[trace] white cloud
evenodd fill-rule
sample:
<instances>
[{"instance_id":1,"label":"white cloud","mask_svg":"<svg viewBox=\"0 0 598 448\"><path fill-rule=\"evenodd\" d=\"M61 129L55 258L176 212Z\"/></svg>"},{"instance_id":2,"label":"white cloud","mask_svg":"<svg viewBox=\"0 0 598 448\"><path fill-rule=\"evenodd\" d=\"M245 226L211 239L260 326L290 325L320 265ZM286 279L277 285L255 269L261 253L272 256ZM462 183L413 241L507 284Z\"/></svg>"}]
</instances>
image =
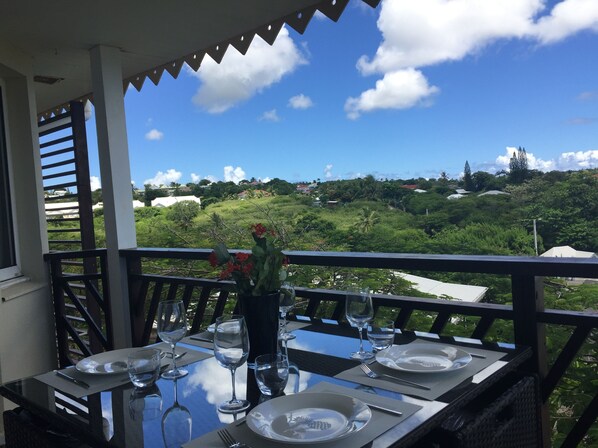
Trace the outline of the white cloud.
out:
<instances>
[{"instance_id":1,"label":"white cloud","mask_svg":"<svg viewBox=\"0 0 598 448\"><path fill-rule=\"evenodd\" d=\"M99 177L95 176L90 176L90 181L91 191L95 191L99 189L101 189L101 183Z\"/></svg>"},{"instance_id":2,"label":"white cloud","mask_svg":"<svg viewBox=\"0 0 598 448\"><path fill-rule=\"evenodd\" d=\"M598 3L594 0L565 0L555 5L550 14L539 19L535 25L533 33L541 43L548 44L562 40L582 30L589 30L598 31Z\"/></svg>"},{"instance_id":3,"label":"white cloud","mask_svg":"<svg viewBox=\"0 0 598 448\"><path fill-rule=\"evenodd\" d=\"M194 173L190 173L192 174L190 176L193 183L197 183L201 180L201 176Z\"/></svg>"},{"instance_id":4,"label":"white cloud","mask_svg":"<svg viewBox=\"0 0 598 448\"><path fill-rule=\"evenodd\" d=\"M248 99L275 83L279 82L284 76L293 72L299 65L308 63L303 55L290 37L287 29L283 27L272 47L259 37L254 39L246 55L242 55L232 48L228 50L220 65L207 56L203 61L198 72L190 71L193 75L200 79L202 83L193 98L193 102L210 113L216 114L224 112L238 103Z\"/></svg>"},{"instance_id":5,"label":"white cloud","mask_svg":"<svg viewBox=\"0 0 598 448\"><path fill-rule=\"evenodd\" d=\"M421 67L452 60L458 60L499 38L522 37L530 32L532 18L542 7L541 0L504 0L498 1L476 0L421 0L416 2L396 0L383 0L378 26L384 38L373 59L363 56L358 60L358 68L364 74L382 73L412 67Z\"/></svg>"},{"instance_id":6,"label":"white cloud","mask_svg":"<svg viewBox=\"0 0 598 448\"><path fill-rule=\"evenodd\" d=\"M266 111L263 113L259 120L261 121L265 121L276 122L280 121L280 117L279 117L276 109L271 109L273 110Z\"/></svg>"},{"instance_id":7,"label":"white cloud","mask_svg":"<svg viewBox=\"0 0 598 448\"><path fill-rule=\"evenodd\" d=\"M327 164L324 169L325 178L328 179L332 178L332 171L333 165L331 164Z\"/></svg>"},{"instance_id":8,"label":"white cloud","mask_svg":"<svg viewBox=\"0 0 598 448\"><path fill-rule=\"evenodd\" d=\"M589 101L598 99L598 92L594 91L587 91L580 93L576 98L580 101Z\"/></svg>"},{"instance_id":9,"label":"white cloud","mask_svg":"<svg viewBox=\"0 0 598 448\"><path fill-rule=\"evenodd\" d=\"M556 163L559 170L566 170L589 169L598 167L598 150L587 150L589 151L566 152L561 154Z\"/></svg>"},{"instance_id":10,"label":"white cloud","mask_svg":"<svg viewBox=\"0 0 598 448\"><path fill-rule=\"evenodd\" d=\"M348 98L345 104L345 108L348 118L355 119L365 112L370 112L377 109L404 109L413 107L417 105L425 105L427 100L439 91L437 87L429 85L426 79L420 71L413 69L406 69L388 73L382 79L377 81L375 87L364 92L357 98Z\"/></svg>"},{"instance_id":11,"label":"white cloud","mask_svg":"<svg viewBox=\"0 0 598 448\"><path fill-rule=\"evenodd\" d=\"M161 185L168 185L172 182L178 182L182 176L182 173L173 169L168 169L166 172L158 171L154 177L150 179L146 179L143 183L145 185L151 185L157 187Z\"/></svg>"},{"instance_id":12,"label":"white cloud","mask_svg":"<svg viewBox=\"0 0 598 448\"><path fill-rule=\"evenodd\" d=\"M563 171L584 169L593 168L598 166L598 150L587 150L589 151L566 152L562 153L556 160L544 160L536 157L533 153L527 152L528 168L538 170L543 172L554 171ZM510 159L517 148L511 147L506 147L505 154L497 157L495 163L495 170L499 170L504 169L508 171Z\"/></svg>"},{"instance_id":13,"label":"white cloud","mask_svg":"<svg viewBox=\"0 0 598 448\"><path fill-rule=\"evenodd\" d=\"M396 109L417 106L430 95L424 88L420 98L411 97L411 102L404 103L400 101L393 103L386 96L378 92L384 89L387 94L400 87L386 82L387 77L401 70L411 70L451 61L458 61L468 56L480 53L487 46L499 40L510 39L525 39L542 44L554 43L583 30L598 31L598 0L564 0L558 3L550 10L546 10L546 0L502 0L498 1L478 0L383 0L377 25L382 34L382 41L373 58L365 55L358 59L357 68L364 75L383 75L382 84L377 83L376 87L361 94L359 101L349 98L345 107L349 118L356 118L360 113L390 108ZM367 108L362 106L366 100L365 96L369 96ZM393 92L392 97L397 98L401 92ZM420 74L424 81L428 84L423 74Z\"/></svg>"},{"instance_id":14,"label":"white cloud","mask_svg":"<svg viewBox=\"0 0 598 448\"><path fill-rule=\"evenodd\" d=\"M288 104L290 108L297 109L303 109L301 110L307 109L313 107L314 104L310 97L303 94L299 94L290 98Z\"/></svg>"},{"instance_id":15,"label":"white cloud","mask_svg":"<svg viewBox=\"0 0 598 448\"><path fill-rule=\"evenodd\" d=\"M208 175L204 177L208 180L212 183L220 181L219 180L218 178L212 175Z\"/></svg>"},{"instance_id":16,"label":"white cloud","mask_svg":"<svg viewBox=\"0 0 598 448\"><path fill-rule=\"evenodd\" d=\"M151 129L150 131L145 134L145 136L146 140L155 141L162 140L164 136L163 132L160 131L156 129Z\"/></svg>"},{"instance_id":17,"label":"white cloud","mask_svg":"<svg viewBox=\"0 0 598 448\"><path fill-rule=\"evenodd\" d=\"M242 180L244 180L246 175L245 172L241 167L225 166L224 169L224 181L229 182L231 181L237 184Z\"/></svg>"}]
</instances>

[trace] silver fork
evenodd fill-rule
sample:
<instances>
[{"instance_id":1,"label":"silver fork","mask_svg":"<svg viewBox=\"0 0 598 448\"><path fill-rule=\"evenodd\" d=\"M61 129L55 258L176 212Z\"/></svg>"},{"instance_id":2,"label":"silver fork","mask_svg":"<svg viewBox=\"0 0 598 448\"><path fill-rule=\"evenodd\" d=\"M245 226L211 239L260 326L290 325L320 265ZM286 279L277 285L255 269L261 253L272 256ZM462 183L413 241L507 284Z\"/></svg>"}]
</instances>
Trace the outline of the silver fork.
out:
<instances>
[{"instance_id":1,"label":"silver fork","mask_svg":"<svg viewBox=\"0 0 598 448\"><path fill-rule=\"evenodd\" d=\"M243 443L239 442L237 442L234 438L228 431L225 427L222 429L217 431L217 433L219 437L225 445L229 448L252 448L247 445Z\"/></svg>"},{"instance_id":2,"label":"silver fork","mask_svg":"<svg viewBox=\"0 0 598 448\"><path fill-rule=\"evenodd\" d=\"M369 377L373 379L383 378L392 380L402 384L416 388L419 388L425 390L431 390L430 388L424 385L402 379L395 377L390 375L377 373L372 370L365 364L360 364L361 370Z\"/></svg>"}]
</instances>

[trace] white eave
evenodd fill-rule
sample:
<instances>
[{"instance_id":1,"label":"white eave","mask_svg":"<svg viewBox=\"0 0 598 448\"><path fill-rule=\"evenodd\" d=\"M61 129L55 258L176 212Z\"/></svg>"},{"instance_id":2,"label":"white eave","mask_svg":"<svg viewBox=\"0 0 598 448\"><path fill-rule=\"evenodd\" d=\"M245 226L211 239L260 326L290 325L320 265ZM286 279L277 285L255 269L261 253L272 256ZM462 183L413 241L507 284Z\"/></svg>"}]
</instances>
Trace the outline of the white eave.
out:
<instances>
[{"instance_id":1,"label":"white eave","mask_svg":"<svg viewBox=\"0 0 598 448\"><path fill-rule=\"evenodd\" d=\"M31 58L35 77L60 79L54 84L36 83L36 97L39 115L48 117L67 108L69 101L91 99L92 94L89 50L98 45L120 48L123 56L123 88L133 85L139 91L147 79L157 85L165 71L176 79L185 63L194 70L198 70L206 54L219 63L230 46L244 55L256 35L272 45L285 24L302 34L315 13L319 11L334 21L338 20L349 0L230 0L208 1L186 0L167 1L159 0L121 0L83 1L57 0L50 1L31 0L3 2L0 7L0 42ZM361 0L374 8L381 0Z\"/></svg>"}]
</instances>

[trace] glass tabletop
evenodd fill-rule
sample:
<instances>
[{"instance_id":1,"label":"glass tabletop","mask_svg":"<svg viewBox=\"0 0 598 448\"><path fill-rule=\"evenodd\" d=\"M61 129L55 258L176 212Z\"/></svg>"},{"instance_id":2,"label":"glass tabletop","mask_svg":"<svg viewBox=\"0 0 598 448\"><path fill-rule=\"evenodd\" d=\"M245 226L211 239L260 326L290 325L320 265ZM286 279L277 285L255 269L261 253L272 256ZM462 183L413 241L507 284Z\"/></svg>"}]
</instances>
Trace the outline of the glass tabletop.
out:
<instances>
[{"instance_id":1,"label":"glass tabletop","mask_svg":"<svg viewBox=\"0 0 598 448\"><path fill-rule=\"evenodd\" d=\"M3 385L0 390L4 396L25 408L45 416L98 446L132 447L165 447L164 435L170 423L170 417L178 412L188 412L191 424L191 440L244 417L245 413L235 415L218 413L217 405L231 396L230 373L212 357L186 366L188 375L175 381L161 379L148 391L135 390L131 383L80 399L75 399L33 378L28 378ZM487 369L486 377L482 376L455 391L446 394L435 400L427 400L378 388L369 387L334 378L329 368L336 365L341 370L353 362L348 359L349 353L355 350L355 330L319 324L294 331L298 338L289 342L289 359L293 362L293 356L299 354L306 359L317 358L317 368L303 369L297 374L291 373L285 392L289 394L300 391L324 381L352 388L363 388L373 393L421 405L422 409L376 441L373 446L390 446L397 440L441 416L443 410L462 399L504 369L514 369L530 355L526 350L509 346L498 347L494 344L477 345L486 349L506 351L507 355L502 362ZM253 372L243 365L236 371L237 396L249 399L254 407L266 398L260 395ZM405 342L415 338L413 334L398 334L395 343ZM207 348L182 344L188 349L211 351ZM319 363L326 358L328 363ZM463 343L452 339L452 343Z\"/></svg>"}]
</instances>

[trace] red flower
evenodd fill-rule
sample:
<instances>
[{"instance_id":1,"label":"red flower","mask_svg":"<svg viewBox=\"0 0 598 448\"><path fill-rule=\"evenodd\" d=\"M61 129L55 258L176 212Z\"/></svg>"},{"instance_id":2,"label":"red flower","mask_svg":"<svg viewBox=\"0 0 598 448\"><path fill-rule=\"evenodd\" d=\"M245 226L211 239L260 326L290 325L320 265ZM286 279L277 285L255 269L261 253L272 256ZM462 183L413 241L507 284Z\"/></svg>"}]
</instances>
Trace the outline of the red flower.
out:
<instances>
[{"instance_id":1,"label":"red flower","mask_svg":"<svg viewBox=\"0 0 598 448\"><path fill-rule=\"evenodd\" d=\"M252 230L256 235L259 239L260 238L267 232L267 229L260 223L252 225Z\"/></svg>"},{"instance_id":2,"label":"red flower","mask_svg":"<svg viewBox=\"0 0 598 448\"><path fill-rule=\"evenodd\" d=\"M217 255L215 251L212 251L208 258L208 260L210 264L212 267L216 267L218 264L218 260Z\"/></svg>"},{"instance_id":3,"label":"red flower","mask_svg":"<svg viewBox=\"0 0 598 448\"><path fill-rule=\"evenodd\" d=\"M250 254L244 253L238 252L235 257L238 262L242 263L248 260L250 256Z\"/></svg>"},{"instance_id":4,"label":"red flower","mask_svg":"<svg viewBox=\"0 0 598 448\"><path fill-rule=\"evenodd\" d=\"M248 275L250 274L252 269L253 269L253 263L248 263L243 266L242 271L244 274Z\"/></svg>"}]
</instances>

